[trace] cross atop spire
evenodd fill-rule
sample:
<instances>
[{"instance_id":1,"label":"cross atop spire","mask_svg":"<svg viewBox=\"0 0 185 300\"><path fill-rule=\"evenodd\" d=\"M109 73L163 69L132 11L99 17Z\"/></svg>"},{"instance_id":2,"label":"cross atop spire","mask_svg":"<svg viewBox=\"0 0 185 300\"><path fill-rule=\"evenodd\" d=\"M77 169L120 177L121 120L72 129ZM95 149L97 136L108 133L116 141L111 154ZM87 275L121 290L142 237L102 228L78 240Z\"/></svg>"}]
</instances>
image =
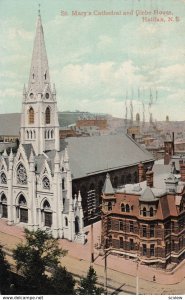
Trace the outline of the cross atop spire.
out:
<instances>
[{"instance_id":1,"label":"cross atop spire","mask_svg":"<svg viewBox=\"0 0 185 300\"><path fill-rule=\"evenodd\" d=\"M47 86L50 85L49 69L47 56L44 38L44 35L42 23L40 12L40 3L39 6L37 24L35 38L34 43L32 57L30 72L28 87L28 90L34 94L43 93Z\"/></svg>"}]
</instances>

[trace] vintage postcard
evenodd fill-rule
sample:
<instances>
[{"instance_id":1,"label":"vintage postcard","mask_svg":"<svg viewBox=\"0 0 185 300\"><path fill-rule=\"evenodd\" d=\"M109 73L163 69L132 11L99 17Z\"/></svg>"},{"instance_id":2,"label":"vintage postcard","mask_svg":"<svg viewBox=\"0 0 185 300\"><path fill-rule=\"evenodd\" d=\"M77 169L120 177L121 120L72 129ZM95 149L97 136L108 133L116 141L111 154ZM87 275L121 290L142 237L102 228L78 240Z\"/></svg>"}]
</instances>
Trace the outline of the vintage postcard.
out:
<instances>
[{"instance_id":1,"label":"vintage postcard","mask_svg":"<svg viewBox=\"0 0 185 300\"><path fill-rule=\"evenodd\" d=\"M185 292L185 123L185 0L44 0L40 1L10 0L0 0L0 191L0 295L21 295L10 299L25 299L23 295L35 295L33 299L42 299L48 295L129 295L133 297L141 295L171 295L169 299L183 299Z\"/></svg>"}]
</instances>

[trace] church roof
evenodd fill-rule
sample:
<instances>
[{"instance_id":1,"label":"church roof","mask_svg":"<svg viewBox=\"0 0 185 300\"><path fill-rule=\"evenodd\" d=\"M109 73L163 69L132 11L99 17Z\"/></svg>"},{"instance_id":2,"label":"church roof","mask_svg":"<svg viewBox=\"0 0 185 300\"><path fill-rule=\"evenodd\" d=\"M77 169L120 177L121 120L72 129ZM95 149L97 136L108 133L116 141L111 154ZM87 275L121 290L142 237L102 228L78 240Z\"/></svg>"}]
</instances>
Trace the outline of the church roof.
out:
<instances>
[{"instance_id":1,"label":"church roof","mask_svg":"<svg viewBox=\"0 0 185 300\"><path fill-rule=\"evenodd\" d=\"M87 137L71 137L61 141L61 150L63 151L66 146L68 150L70 166L72 174L72 178L75 179L84 177L99 173L104 172L116 169L125 168L139 163L140 161L145 162L154 161L153 156L149 152L144 149L131 138L127 135L123 134L121 135L110 135Z\"/></svg>"},{"instance_id":2,"label":"church roof","mask_svg":"<svg viewBox=\"0 0 185 300\"><path fill-rule=\"evenodd\" d=\"M104 194L114 194L115 192L113 189L112 184L110 180L110 177L108 173L107 172L106 178L102 191Z\"/></svg>"}]
</instances>

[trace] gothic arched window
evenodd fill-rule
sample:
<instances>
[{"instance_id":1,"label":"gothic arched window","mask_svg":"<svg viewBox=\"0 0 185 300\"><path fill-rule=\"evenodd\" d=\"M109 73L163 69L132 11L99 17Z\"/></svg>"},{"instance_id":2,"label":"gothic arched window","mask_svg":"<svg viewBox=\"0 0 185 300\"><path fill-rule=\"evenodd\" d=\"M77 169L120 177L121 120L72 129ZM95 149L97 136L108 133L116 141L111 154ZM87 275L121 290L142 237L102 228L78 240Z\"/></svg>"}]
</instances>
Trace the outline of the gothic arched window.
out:
<instances>
[{"instance_id":1,"label":"gothic arched window","mask_svg":"<svg viewBox=\"0 0 185 300\"><path fill-rule=\"evenodd\" d=\"M5 173L3 171L0 176L1 183L3 184L7 184L7 178Z\"/></svg>"},{"instance_id":2,"label":"gothic arched window","mask_svg":"<svg viewBox=\"0 0 185 300\"><path fill-rule=\"evenodd\" d=\"M20 163L17 169L17 183L21 184L25 184L23 185L27 184L27 175L25 167L21 164Z\"/></svg>"},{"instance_id":3,"label":"gothic arched window","mask_svg":"<svg viewBox=\"0 0 185 300\"><path fill-rule=\"evenodd\" d=\"M50 124L51 115L50 108L48 107L46 108L45 117L45 122L46 124Z\"/></svg>"},{"instance_id":4,"label":"gothic arched window","mask_svg":"<svg viewBox=\"0 0 185 300\"><path fill-rule=\"evenodd\" d=\"M42 185L43 189L50 189L50 182L48 178L48 177L45 176L42 181Z\"/></svg>"},{"instance_id":5,"label":"gothic arched window","mask_svg":"<svg viewBox=\"0 0 185 300\"><path fill-rule=\"evenodd\" d=\"M29 124L33 124L34 122L34 111L32 107L30 107L29 112Z\"/></svg>"},{"instance_id":6,"label":"gothic arched window","mask_svg":"<svg viewBox=\"0 0 185 300\"><path fill-rule=\"evenodd\" d=\"M49 200L45 200L43 206L43 208L44 212L43 210L44 216L44 226L49 227L53 226L52 225L52 214L50 205L48 201Z\"/></svg>"},{"instance_id":7,"label":"gothic arched window","mask_svg":"<svg viewBox=\"0 0 185 300\"><path fill-rule=\"evenodd\" d=\"M69 218L65 217L65 225L67 228L68 224L68 219Z\"/></svg>"}]
</instances>

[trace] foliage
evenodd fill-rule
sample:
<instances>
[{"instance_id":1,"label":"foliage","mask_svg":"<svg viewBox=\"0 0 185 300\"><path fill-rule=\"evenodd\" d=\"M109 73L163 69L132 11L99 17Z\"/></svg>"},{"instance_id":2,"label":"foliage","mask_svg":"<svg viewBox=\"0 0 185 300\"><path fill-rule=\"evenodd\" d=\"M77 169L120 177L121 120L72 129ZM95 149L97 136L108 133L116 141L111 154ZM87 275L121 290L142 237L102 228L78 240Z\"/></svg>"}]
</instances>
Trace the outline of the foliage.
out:
<instances>
[{"instance_id":1,"label":"foliage","mask_svg":"<svg viewBox=\"0 0 185 300\"><path fill-rule=\"evenodd\" d=\"M7 262L5 258L5 254L2 249L2 247L0 244L0 291L2 294L6 293L7 289L9 288L10 282L10 266L8 262Z\"/></svg>"},{"instance_id":2,"label":"foliage","mask_svg":"<svg viewBox=\"0 0 185 300\"><path fill-rule=\"evenodd\" d=\"M104 289L96 286L97 284L97 277L96 272L92 266L90 266L86 277L80 280L80 287L78 289L78 294L83 295L100 295L104 293Z\"/></svg>"},{"instance_id":3,"label":"foliage","mask_svg":"<svg viewBox=\"0 0 185 300\"><path fill-rule=\"evenodd\" d=\"M53 275L51 279L52 290L52 294L65 295L72 295L76 294L75 291L75 280L74 280L72 275L67 271L65 267L58 266L54 271Z\"/></svg>"},{"instance_id":4,"label":"foliage","mask_svg":"<svg viewBox=\"0 0 185 300\"><path fill-rule=\"evenodd\" d=\"M60 249L58 245L58 240L53 238L50 234L46 232L39 229L36 232L25 229L26 243L24 244L19 244L13 252L13 257L16 261L17 269L23 276L24 279L22 288L25 294L50 294L50 290L52 289L51 283L51 279L47 273L50 268L54 269L58 267L60 257L66 255L67 251Z\"/></svg>"}]
</instances>

